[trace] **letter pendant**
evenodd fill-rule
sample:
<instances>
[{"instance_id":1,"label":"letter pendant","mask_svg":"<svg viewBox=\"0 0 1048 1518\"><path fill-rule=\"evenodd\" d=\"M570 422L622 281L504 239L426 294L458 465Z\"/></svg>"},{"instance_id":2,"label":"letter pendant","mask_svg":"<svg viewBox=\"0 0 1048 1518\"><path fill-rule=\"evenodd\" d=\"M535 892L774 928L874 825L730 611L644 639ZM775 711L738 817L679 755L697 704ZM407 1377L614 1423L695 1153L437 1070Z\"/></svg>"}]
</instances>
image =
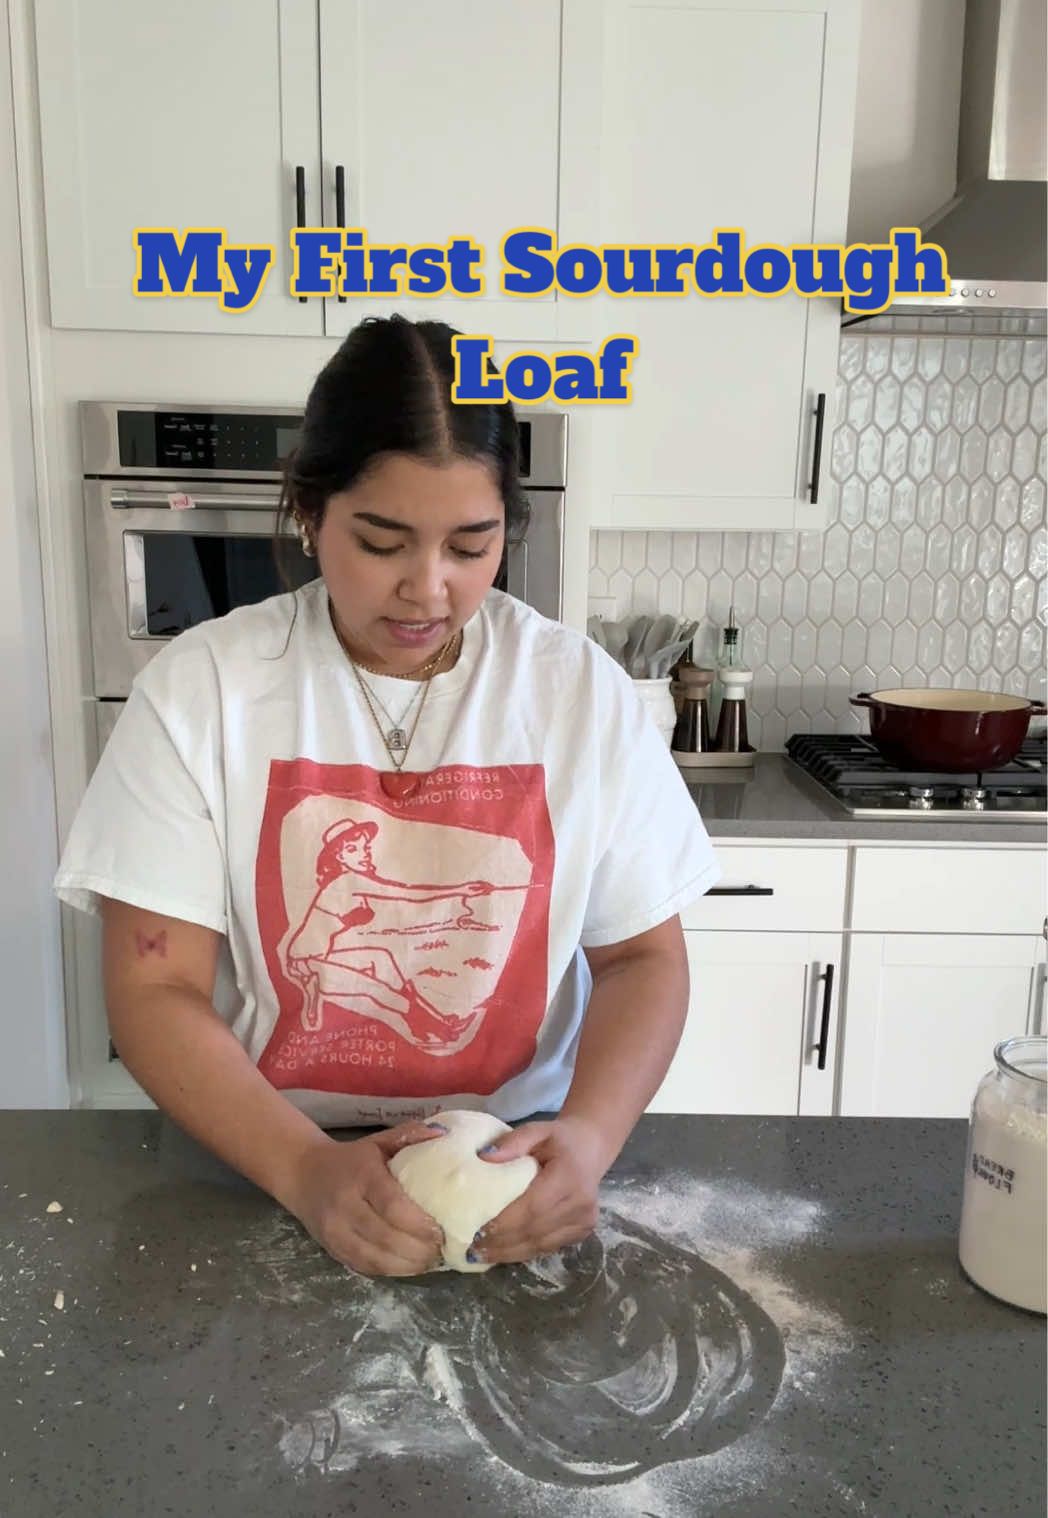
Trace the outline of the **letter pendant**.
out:
<instances>
[{"instance_id":1,"label":"letter pendant","mask_svg":"<svg viewBox=\"0 0 1048 1518\"><path fill-rule=\"evenodd\" d=\"M403 753L407 751L408 743L406 734L402 728L394 727L388 734L386 740L388 750L392 753Z\"/></svg>"}]
</instances>

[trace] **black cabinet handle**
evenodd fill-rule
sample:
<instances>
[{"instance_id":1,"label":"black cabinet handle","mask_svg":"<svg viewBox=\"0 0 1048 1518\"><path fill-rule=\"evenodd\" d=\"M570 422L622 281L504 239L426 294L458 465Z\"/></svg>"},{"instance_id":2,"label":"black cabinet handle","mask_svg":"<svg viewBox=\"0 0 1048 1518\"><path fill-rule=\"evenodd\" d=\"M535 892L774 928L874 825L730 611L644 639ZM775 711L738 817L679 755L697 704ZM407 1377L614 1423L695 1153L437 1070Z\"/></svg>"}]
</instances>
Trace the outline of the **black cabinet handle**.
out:
<instances>
[{"instance_id":1,"label":"black cabinet handle","mask_svg":"<svg viewBox=\"0 0 1048 1518\"><path fill-rule=\"evenodd\" d=\"M812 478L809 489L811 503L818 503L819 492L826 398L826 393L819 393L815 411L815 432L812 469Z\"/></svg>"},{"instance_id":2,"label":"black cabinet handle","mask_svg":"<svg viewBox=\"0 0 1048 1518\"><path fill-rule=\"evenodd\" d=\"M346 222L345 167L339 163L335 169L336 226L344 229ZM340 293L337 297L338 303L346 303L346 296Z\"/></svg>"},{"instance_id":3,"label":"black cabinet handle","mask_svg":"<svg viewBox=\"0 0 1048 1518\"><path fill-rule=\"evenodd\" d=\"M821 1071L826 1069L830 1018L834 977L834 964L826 964L825 972L821 978L824 982L824 990L821 1023L819 1038L816 1048L818 1055L817 1068Z\"/></svg>"},{"instance_id":4,"label":"black cabinet handle","mask_svg":"<svg viewBox=\"0 0 1048 1518\"><path fill-rule=\"evenodd\" d=\"M770 896L774 895L774 889L761 887L752 884L743 886L729 887L714 887L709 889L705 895L712 896Z\"/></svg>"},{"instance_id":5,"label":"black cabinet handle","mask_svg":"<svg viewBox=\"0 0 1048 1518\"><path fill-rule=\"evenodd\" d=\"M296 226L302 229L306 224L306 197L305 168L301 165L297 165L295 171L296 201ZM307 304L307 297L299 296L299 303Z\"/></svg>"}]
</instances>

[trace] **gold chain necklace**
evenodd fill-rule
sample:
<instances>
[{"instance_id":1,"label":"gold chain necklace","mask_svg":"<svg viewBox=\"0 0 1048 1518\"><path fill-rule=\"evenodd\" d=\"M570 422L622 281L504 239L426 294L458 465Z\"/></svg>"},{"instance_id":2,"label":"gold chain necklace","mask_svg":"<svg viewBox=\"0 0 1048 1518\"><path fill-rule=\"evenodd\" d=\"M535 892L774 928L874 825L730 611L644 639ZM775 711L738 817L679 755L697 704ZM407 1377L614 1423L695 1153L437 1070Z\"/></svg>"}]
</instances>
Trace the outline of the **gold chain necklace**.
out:
<instances>
[{"instance_id":1,"label":"gold chain necklace","mask_svg":"<svg viewBox=\"0 0 1048 1518\"><path fill-rule=\"evenodd\" d=\"M377 670L352 656L336 627L336 633L344 650L355 665L366 672L374 675L404 680L417 679L435 670L446 656L452 644L460 634L454 634L442 647L435 656L424 664L408 672L401 673Z\"/></svg>"},{"instance_id":2,"label":"gold chain necklace","mask_svg":"<svg viewBox=\"0 0 1048 1518\"><path fill-rule=\"evenodd\" d=\"M395 753L401 754L403 763L418 721L417 717L410 736L405 734L404 723L419 696L419 688L415 691L399 719L394 718L377 693L362 680L361 669L377 674L354 659L336 626L336 635L353 668L355 676L393 762ZM462 634L456 632L426 665L420 668L431 672L421 684L423 705L430 680ZM388 733L383 731L375 713L376 704L390 725Z\"/></svg>"},{"instance_id":3,"label":"gold chain necklace","mask_svg":"<svg viewBox=\"0 0 1048 1518\"><path fill-rule=\"evenodd\" d=\"M337 639L349 661L375 727L385 748L395 774L379 776L380 784L387 795L399 799L415 793L422 777L404 777L402 773L424 709L434 674L461 636L461 631L452 635L434 658L418 669L415 674L427 673L422 685L422 694L410 733L404 734L402 723L417 698L414 694L399 723L396 723L375 693L371 691L361 674L361 668L373 673L366 665L360 666L347 647L332 614L331 621ZM386 717L394 725L388 734L384 731L375 708L375 701L379 704Z\"/></svg>"},{"instance_id":4,"label":"gold chain necklace","mask_svg":"<svg viewBox=\"0 0 1048 1518\"><path fill-rule=\"evenodd\" d=\"M454 634L429 661L411 670L403 673L376 669L353 655L346 643L337 625L330 599L328 597L328 610L330 623L338 641L344 652L354 666L370 674L382 677L403 680L417 679L437 669L448 653L452 645L463 636L461 630Z\"/></svg>"},{"instance_id":5,"label":"gold chain necklace","mask_svg":"<svg viewBox=\"0 0 1048 1518\"><path fill-rule=\"evenodd\" d=\"M412 696L399 719L395 718L375 690L366 685L366 693L374 702L382 713L389 726L386 736L386 745L389 752L397 751L406 752L408 741L404 731L404 724L417 701L423 696L428 685L428 681L416 683ZM358 682L360 677L358 670Z\"/></svg>"},{"instance_id":6,"label":"gold chain necklace","mask_svg":"<svg viewBox=\"0 0 1048 1518\"><path fill-rule=\"evenodd\" d=\"M389 736L384 732L374 707L372 695L355 664L351 661L352 667L372 719L389 757L390 762L398 775L403 769L423 712L431 683L431 678L426 680L422 687L422 696L409 734L405 736L398 727Z\"/></svg>"}]
</instances>

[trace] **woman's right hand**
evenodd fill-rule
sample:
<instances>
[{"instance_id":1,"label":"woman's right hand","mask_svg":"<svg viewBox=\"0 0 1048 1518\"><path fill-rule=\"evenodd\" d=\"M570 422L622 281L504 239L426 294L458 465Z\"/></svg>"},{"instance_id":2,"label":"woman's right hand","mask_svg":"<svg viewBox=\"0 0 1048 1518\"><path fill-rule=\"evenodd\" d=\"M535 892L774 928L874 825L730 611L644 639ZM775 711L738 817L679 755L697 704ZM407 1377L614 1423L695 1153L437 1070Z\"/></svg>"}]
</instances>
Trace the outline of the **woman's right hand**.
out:
<instances>
[{"instance_id":1,"label":"woman's right hand","mask_svg":"<svg viewBox=\"0 0 1048 1518\"><path fill-rule=\"evenodd\" d=\"M340 1143L328 1139L310 1148L299 1164L294 1182L284 1202L317 1242L336 1260L363 1274L375 1276L409 1276L423 1273L440 1263L444 1236L436 1222L409 1198L388 1169L388 1160L406 1146L434 1139L446 1131L442 1126L409 1122L358 1140Z\"/></svg>"}]
</instances>

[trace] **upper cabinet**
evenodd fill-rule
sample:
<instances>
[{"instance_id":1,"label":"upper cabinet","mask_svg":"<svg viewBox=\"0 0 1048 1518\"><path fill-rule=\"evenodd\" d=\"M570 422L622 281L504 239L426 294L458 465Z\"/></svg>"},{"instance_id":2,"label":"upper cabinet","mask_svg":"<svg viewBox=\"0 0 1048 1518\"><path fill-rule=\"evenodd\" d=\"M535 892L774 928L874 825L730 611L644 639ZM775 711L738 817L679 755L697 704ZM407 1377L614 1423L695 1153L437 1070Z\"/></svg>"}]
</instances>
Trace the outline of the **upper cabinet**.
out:
<instances>
[{"instance_id":1,"label":"upper cabinet","mask_svg":"<svg viewBox=\"0 0 1048 1518\"><path fill-rule=\"evenodd\" d=\"M235 332L313 335L323 332L320 302L302 304L287 294L288 234L296 219L296 167L305 169L306 219L316 225L320 219L319 136L316 80L317 24L315 0L225 0L218 6L207 0L136 0L36 0L36 40L52 324L61 327L178 332ZM131 291L136 269L132 234L139 227L222 228L229 242L273 245L277 259L258 302L242 314L223 313L214 297L139 298Z\"/></svg>"},{"instance_id":2,"label":"upper cabinet","mask_svg":"<svg viewBox=\"0 0 1048 1518\"><path fill-rule=\"evenodd\" d=\"M557 230L560 166L560 0L487 0L482 6L463 0L296 0L224 0L218 7L201 0L139 0L130 14L125 0L36 0L37 49L52 315L55 326L162 331L343 334L365 315L404 310L511 341L556 336L556 297L525 302L500 295L500 238L522 220ZM467 236L484 245L486 291L472 299L300 299L290 296L290 232L296 225L364 227L370 243L432 244ZM260 299L244 314L224 312L214 297L147 299L132 294L136 227L223 228L230 243L270 245L276 256Z\"/></svg>"},{"instance_id":3,"label":"upper cabinet","mask_svg":"<svg viewBox=\"0 0 1048 1518\"><path fill-rule=\"evenodd\" d=\"M732 0L565 0L563 83L567 199L561 220L569 240L615 243L706 244L720 228L743 230L747 245L845 242L860 18L853 0ZM588 320L590 337L624 331L638 338L628 426L614 407L593 407L576 422L586 429L587 489L592 526L668 530L815 527L826 521L828 449L823 448L819 501L811 502L819 397L824 396L822 438L831 437L840 321L839 301L829 299L702 297L696 294L576 302L575 321Z\"/></svg>"},{"instance_id":4,"label":"upper cabinet","mask_svg":"<svg viewBox=\"0 0 1048 1518\"><path fill-rule=\"evenodd\" d=\"M571 296L505 297L500 287L502 237L521 226L550 230L561 248L576 244L705 245L719 229L741 229L748 244L842 243L845 239L858 47L858 0L484 0L278 0L170 1L36 0L37 47L52 319L60 327L341 336L364 315L400 310L508 342L590 346L617 332L637 337L628 426L619 406L577 407L573 415L573 495L593 526L676 530L816 527L826 520L828 447L816 472L819 439L832 435L840 311L837 299ZM484 246L484 293L467 297L298 299L289 294L290 231L297 224L363 228L370 243L410 247L469 236ZM140 226L223 228L230 243L272 245L276 257L260 299L242 314L222 310L215 297L135 298L133 232Z\"/></svg>"},{"instance_id":5,"label":"upper cabinet","mask_svg":"<svg viewBox=\"0 0 1048 1518\"><path fill-rule=\"evenodd\" d=\"M560 159L560 0L440 0L320 0L320 73L325 225L363 227L370 242L394 245L440 244L467 236L484 247L485 292L469 299L435 297L411 301L376 297L325 303L326 331L343 335L365 315L406 311L417 319L444 320L459 328L512 341L556 337L556 297L508 298L500 293L501 238L520 224L557 230ZM339 166L344 172L344 215L340 221L335 189Z\"/></svg>"}]
</instances>

